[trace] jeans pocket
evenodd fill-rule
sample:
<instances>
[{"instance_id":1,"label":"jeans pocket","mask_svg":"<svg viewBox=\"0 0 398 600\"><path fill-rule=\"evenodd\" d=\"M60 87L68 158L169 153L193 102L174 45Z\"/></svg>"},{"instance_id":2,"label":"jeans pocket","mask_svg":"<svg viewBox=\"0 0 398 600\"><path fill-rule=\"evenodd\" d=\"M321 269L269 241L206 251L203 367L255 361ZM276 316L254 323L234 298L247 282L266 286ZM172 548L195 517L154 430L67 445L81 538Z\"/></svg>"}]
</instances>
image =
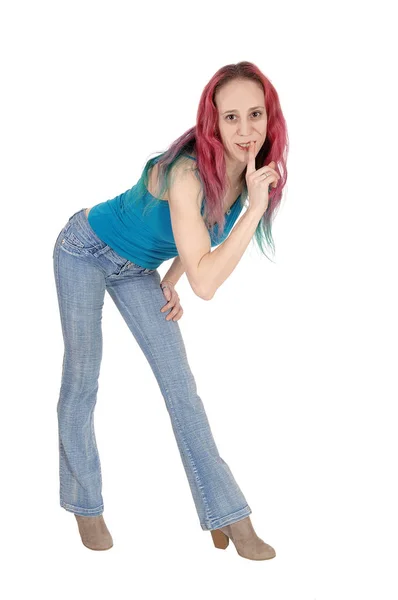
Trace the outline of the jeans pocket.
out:
<instances>
[{"instance_id":1,"label":"jeans pocket","mask_svg":"<svg viewBox=\"0 0 398 600\"><path fill-rule=\"evenodd\" d=\"M92 254L97 257L107 251L109 247L106 243L101 240L92 232L88 229L81 228L74 225L73 221L69 221L63 231L62 239L60 244L64 251L75 256Z\"/></svg>"}]
</instances>

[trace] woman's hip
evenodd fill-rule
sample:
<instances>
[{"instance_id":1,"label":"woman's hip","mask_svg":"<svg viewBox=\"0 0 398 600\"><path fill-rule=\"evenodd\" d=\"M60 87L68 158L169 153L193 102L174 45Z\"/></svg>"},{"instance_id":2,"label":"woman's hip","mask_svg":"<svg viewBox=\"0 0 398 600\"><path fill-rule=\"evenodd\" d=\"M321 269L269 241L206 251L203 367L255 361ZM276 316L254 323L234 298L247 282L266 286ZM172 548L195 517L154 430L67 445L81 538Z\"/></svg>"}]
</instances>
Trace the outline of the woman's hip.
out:
<instances>
[{"instance_id":1,"label":"woman's hip","mask_svg":"<svg viewBox=\"0 0 398 600\"><path fill-rule=\"evenodd\" d=\"M61 246L63 250L69 254L76 256L92 255L97 257L105 253L110 247L104 241L100 239L90 225L88 221L86 213L87 209L81 209L70 217L67 223L61 231L57 239L54 249L55 252L57 244Z\"/></svg>"}]
</instances>

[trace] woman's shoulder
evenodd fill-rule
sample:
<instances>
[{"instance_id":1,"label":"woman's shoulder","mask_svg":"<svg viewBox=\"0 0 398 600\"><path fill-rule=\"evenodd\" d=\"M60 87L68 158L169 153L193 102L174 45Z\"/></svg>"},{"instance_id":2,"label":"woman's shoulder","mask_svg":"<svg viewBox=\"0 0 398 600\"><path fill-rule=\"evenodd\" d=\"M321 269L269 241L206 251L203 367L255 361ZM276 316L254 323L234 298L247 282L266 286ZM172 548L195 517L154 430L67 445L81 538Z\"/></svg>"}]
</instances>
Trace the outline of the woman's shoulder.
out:
<instances>
[{"instance_id":1,"label":"woman's shoulder","mask_svg":"<svg viewBox=\"0 0 398 600\"><path fill-rule=\"evenodd\" d=\"M183 153L182 152L176 161L174 166L177 168L193 170L197 170L196 154L192 153Z\"/></svg>"},{"instance_id":2,"label":"woman's shoulder","mask_svg":"<svg viewBox=\"0 0 398 600\"><path fill-rule=\"evenodd\" d=\"M185 180L185 176L191 178L193 173L195 176L195 181L192 177L192 182L196 187L200 185L197 172L196 156L193 152L188 154L196 159L194 161L185 154L180 155L175 162L170 172L169 184L176 179L180 181ZM148 185L148 189L151 194L157 197L157 190L160 190L159 174L158 167L160 166L156 162L150 173ZM169 201L169 191L167 188L162 198L157 198L160 200Z\"/></svg>"}]
</instances>

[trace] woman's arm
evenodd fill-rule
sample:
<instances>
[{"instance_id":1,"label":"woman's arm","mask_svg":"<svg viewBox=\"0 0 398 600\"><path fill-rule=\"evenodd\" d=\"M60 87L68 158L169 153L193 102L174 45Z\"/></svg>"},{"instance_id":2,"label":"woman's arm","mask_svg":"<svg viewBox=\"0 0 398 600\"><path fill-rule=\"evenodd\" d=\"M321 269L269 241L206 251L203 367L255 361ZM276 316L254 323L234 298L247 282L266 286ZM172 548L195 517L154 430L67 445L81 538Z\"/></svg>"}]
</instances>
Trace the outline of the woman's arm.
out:
<instances>
[{"instance_id":1,"label":"woman's arm","mask_svg":"<svg viewBox=\"0 0 398 600\"><path fill-rule=\"evenodd\" d=\"M202 289L208 290L203 298L210 301L217 290L230 275L233 271L241 259L247 247L252 239L264 211L261 207L253 208L249 207L232 230L228 237L214 250L204 255L199 262L198 267L198 279L204 281Z\"/></svg>"},{"instance_id":2,"label":"woman's arm","mask_svg":"<svg viewBox=\"0 0 398 600\"><path fill-rule=\"evenodd\" d=\"M161 283L165 282L166 280L176 285L176 284L182 275L185 271L179 256L177 255L173 261L171 266L162 279Z\"/></svg>"}]
</instances>

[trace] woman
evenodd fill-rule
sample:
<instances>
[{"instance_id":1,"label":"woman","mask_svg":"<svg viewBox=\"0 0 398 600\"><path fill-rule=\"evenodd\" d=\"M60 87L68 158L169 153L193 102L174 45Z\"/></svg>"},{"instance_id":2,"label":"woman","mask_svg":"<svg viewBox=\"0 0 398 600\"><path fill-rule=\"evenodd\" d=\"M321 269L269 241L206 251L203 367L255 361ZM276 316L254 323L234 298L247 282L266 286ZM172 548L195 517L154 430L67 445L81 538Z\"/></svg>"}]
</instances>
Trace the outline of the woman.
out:
<instances>
[{"instance_id":1,"label":"woman","mask_svg":"<svg viewBox=\"0 0 398 600\"><path fill-rule=\"evenodd\" d=\"M273 559L276 551L257 536L250 520L251 509L225 461L220 456L188 361L178 322L183 313L175 286L184 271L194 292L203 299L211 299L237 265L254 234L261 248L263 234L271 242L271 217L280 201L286 178L287 131L276 91L266 77L251 63L243 62L221 68L208 83L201 96L196 126L179 138L167 152L147 162L140 179L135 186L115 198L75 213L58 235L53 252L54 270L65 347L60 395L57 407L59 431L60 479L60 505L75 514L83 544L96 551L111 548L114 543L104 521L101 469L93 422L102 354L101 320L105 289L110 294L149 362L164 398L202 529L210 531L216 548L226 548L231 538L240 556L255 560ZM174 261L162 281L156 267L173 256ZM232 230L248 196L249 208ZM275 164L281 164L285 175L281 176Z\"/></svg>"}]
</instances>

